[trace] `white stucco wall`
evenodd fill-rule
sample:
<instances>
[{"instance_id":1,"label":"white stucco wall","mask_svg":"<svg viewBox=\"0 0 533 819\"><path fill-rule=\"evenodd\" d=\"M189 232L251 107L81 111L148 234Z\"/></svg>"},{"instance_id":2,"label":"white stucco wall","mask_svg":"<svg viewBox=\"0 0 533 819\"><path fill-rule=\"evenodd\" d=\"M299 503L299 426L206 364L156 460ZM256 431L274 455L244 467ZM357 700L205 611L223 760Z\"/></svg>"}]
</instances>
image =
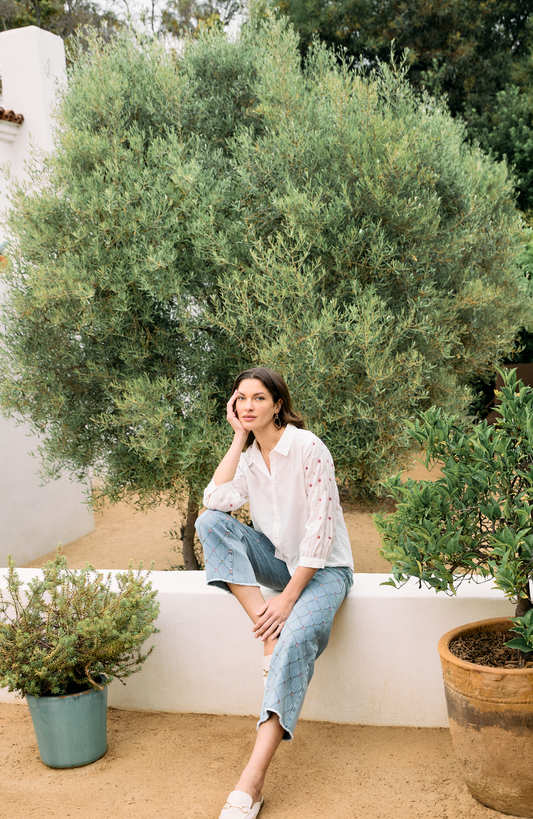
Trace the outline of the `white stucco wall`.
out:
<instances>
[{"instance_id":1,"label":"white stucco wall","mask_svg":"<svg viewBox=\"0 0 533 819\"><path fill-rule=\"evenodd\" d=\"M4 141L0 133L0 163L10 162L13 175L20 179L25 177L24 164L28 157L32 146L47 151L53 150L53 122L50 115L55 101L57 88L66 82L66 64L62 38L34 26L0 32L0 69L2 76L2 95L0 102L3 108L25 116L22 125L11 127L17 132L13 142ZM0 211L6 206L6 186L4 178L0 178Z\"/></svg>"},{"instance_id":2,"label":"white stucco wall","mask_svg":"<svg viewBox=\"0 0 533 819\"><path fill-rule=\"evenodd\" d=\"M353 587L335 619L330 645L317 663L301 718L353 724L429 727L447 726L447 719L440 661L437 649L438 639L447 631L462 624L486 618L513 615L513 606L489 584L463 584L454 598L416 587L416 581L399 590L380 585L388 576L357 573ZM116 681L110 685L109 703L112 707L159 711L246 715L258 715L262 698L262 644L251 637L251 622L232 595L206 586L204 572L153 572L153 580L161 606L158 634L153 639L156 648L140 672L127 680L125 686ZM0 701L15 701L14 695L0 689ZM21 578L27 582L38 570L22 570Z\"/></svg>"},{"instance_id":3,"label":"white stucco wall","mask_svg":"<svg viewBox=\"0 0 533 819\"><path fill-rule=\"evenodd\" d=\"M37 447L36 438L27 438L27 428L16 426L14 422L0 417L0 563L5 566L8 553L12 553L18 566L55 548L59 542L67 543L93 530L94 522L92 513L84 503L86 486L73 482L66 476L59 481L40 486L38 461L28 453ZM32 147L49 151L53 148L53 122L50 115L58 87L66 81L64 46L61 38L33 26L0 33L0 67L3 89L0 106L24 116L23 124L0 123L0 163L10 163L12 174L19 179L25 179L24 165ZM6 177L0 173L0 213L8 207ZM0 214L0 244L4 236ZM2 285L0 280L0 300L2 296Z\"/></svg>"},{"instance_id":4,"label":"white stucco wall","mask_svg":"<svg viewBox=\"0 0 533 819\"><path fill-rule=\"evenodd\" d=\"M28 454L29 447L38 445L34 436L29 437L26 425L18 426L0 418L0 565L7 565L7 555L12 554L17 565L22 565L56 548L59 542L66 544L94 529L93 511L84 502L85 486L64 475L58 480L42 485L38 474L39 461Z\"/></svg>"}]
</instances>

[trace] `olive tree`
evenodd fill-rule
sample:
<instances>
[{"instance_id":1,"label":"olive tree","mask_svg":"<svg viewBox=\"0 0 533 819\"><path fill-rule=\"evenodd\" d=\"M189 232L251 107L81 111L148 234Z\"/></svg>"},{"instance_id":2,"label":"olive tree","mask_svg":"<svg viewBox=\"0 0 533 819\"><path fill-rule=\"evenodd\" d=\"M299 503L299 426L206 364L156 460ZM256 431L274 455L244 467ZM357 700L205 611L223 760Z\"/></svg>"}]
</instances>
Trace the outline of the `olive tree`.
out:
<instances>
[{"instance_id":1,"label":"olive tree","mask_svg":"<svg viewBox=\"0 0 533 819\"><path fill-rule=\"evenodd\" d=\"M511 349L517 328L531 321L526 281L514 261L523 232L505 167L465 144L463 127L431 100L416 101L403 78L385 69L378 75L356 73L318 45L302 67L296 35L285 22L251 16L239 39L230 42L220 30L202 31L178 54L156 41L121 32L109 46L96 37L74 63L59 110L54 154L33 159L30 184L13 186L2 341L0 402L5 412L26 419L41 436L41 453L50 474L62 467L83 475L91 466L104 477L103 493L113 501L124 498L142 505L188 501L185 566L196 567L191 533L202 490L229 441L224 409L235 373L260 363L283 372L309 427L322 436L334 455L340 484L350 491L367 492L405 460L413 444L405 433L405 420L432 403L461 410L469 402L469 383Z\"/></svg>"},{"instance_id":2,"label":"olive tree","mask_svg":"<svg viewBox=\"0 0 533 819\"><path fill-rule=\"evenodd\" d=\"M245 361L260 361L285 373L312 428L328 442L334 457L340 482L366 491L405 457L411 446L405 436L405 419L432 405L463 410L469 403L469 383L492 370L503 351L510 351L519 325L532 323L527 280L514 261L524 236L507 169L465 142L465 128L429 97L419 101L402 76L383 67L379 74L364 75L341 63L323 46L314 46L302 70L295 36L279 24L277 37L265 37L258 60L257 105L262 131L241 128L234 140L235 177L216 186L232 220L204 228L206 252L215 258L223 286L220 306L213 320L245 353Z\"/></svg>"},{"instance_id":3,"label":"olive tree","mask_svg":"<svg viewBox=\"0 0 533 819\"><path fill-rule=\"evenodd\" d=\"M11 230L2 351L2 400L5 408L29 420L42 439L41 451L50 475L62 467L83 475L91 466L105 477L104 492L111 500L136 497L138 505L188 500L189 512L184 557L187 568L197 567L192 541L199 492L219 450L218 397L226 389L234 355L222 344L219 331L204 319L210 298L210 270L194 247L194 223L208 214L217 167L216 148L206 154L196 129L195 70L180 63L156 41L144 42L122 33L111 47L94 38L88 53L78 55L59 111L54 154L32 161L31 182L14 188ZM238 59L231 70L239 72Z\"/></svg>"}]
</instances>

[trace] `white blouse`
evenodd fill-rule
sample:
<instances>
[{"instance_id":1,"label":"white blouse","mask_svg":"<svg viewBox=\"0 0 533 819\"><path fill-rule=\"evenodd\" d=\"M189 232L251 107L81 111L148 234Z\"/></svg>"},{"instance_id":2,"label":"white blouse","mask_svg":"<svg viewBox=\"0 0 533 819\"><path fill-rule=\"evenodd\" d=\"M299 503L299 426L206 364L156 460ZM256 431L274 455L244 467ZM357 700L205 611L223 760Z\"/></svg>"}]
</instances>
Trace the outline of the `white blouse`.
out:
<instances>
[{"instance_id":1,"label":"white blouse","mask_svg":"<svg viewBox=\"0 0 533 819\"><path fill-rule=\"evenodd\" d=\"M254 528L268 537L275 547L275 556L284 561L292 575L298 566L320 569L326 566L346 566L354 569L350 543L339 500L332 458L325 444L310 431L298 429L289 423L285 429L277 445L270 453L270 473L266 465L256 441L241 457L233 480L217 486L212 479L204 493L204 507L227 512L235 510L248 501Z\"/></svg>"}]
</instances>

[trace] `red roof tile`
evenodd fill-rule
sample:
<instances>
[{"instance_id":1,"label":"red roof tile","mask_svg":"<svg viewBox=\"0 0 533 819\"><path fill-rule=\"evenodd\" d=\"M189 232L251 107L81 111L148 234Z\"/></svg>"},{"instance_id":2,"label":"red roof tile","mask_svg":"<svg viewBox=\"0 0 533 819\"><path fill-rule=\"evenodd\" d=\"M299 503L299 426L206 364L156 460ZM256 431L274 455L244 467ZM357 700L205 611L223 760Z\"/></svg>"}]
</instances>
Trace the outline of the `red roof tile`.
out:
<instances>
[{"instance_id":1,"label":"red roof tile","mask_svg":"<svg viewBox=\"0 0 533 819\"><path fill-rule=\"evenodd\" d=\"M4 120L16 123L17 124L22 124L24 120L24 116L21 114L17 114L11 110L7 110L0 106L0 120Z\"/></svg>"}]
</instances>

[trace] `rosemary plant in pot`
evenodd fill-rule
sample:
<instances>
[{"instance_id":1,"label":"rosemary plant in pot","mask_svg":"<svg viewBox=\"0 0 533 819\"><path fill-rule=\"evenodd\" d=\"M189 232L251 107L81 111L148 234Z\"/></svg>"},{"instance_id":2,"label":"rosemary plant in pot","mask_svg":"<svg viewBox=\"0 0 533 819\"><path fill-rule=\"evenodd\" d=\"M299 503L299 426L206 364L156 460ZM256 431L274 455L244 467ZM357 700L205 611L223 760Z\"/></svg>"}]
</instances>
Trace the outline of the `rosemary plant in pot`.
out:
<instances>
[{"instance_id":1,"label":"rosemary plant in pot","mask_svg":"<svg viewBox=\"0 0 533 819\"><path fill-rule=\"evenodd\" d=\"M435 481L401 481L399 475L387 481L385 487L397 504L395 513L375 518L384 542L382 554L393 565L389 584L399 586L412 577L439 592L454 593L461 582L491 580L515 605L515 617L477 622L449 632L439 642L452 740L467 784L472 794L485 805L508 814L533 818L533 661L533 617L529 581L533 568L533 390L517 380L515 371L502 373L504 384L497 396L501 398L500 417L492 427L485 422L470 426L461 418L432 407L410 426L410 433L425 451L426 465L440 461L443 475ZM468 651L482 640L497 646L498 659L479 659Z\"/></svg>"},{"instance_id":2,"label":"rosemary plant in pot","mask_svg":"<svg viewBox=\"0 0 533 819\"><path fill-rule=\"evenodd\" d=\"M129 570L115 574L116 590L112 588L112 574L105 576L88 565L82 570L69 570L66 559L59 551L54 560L45 564L39 577L32 578L25 589L10 557L4 592L0 591L0 685L27 698L42 760L51 767L74 767L90 763L101 757L107 749L107 686L115 678L122 679L139 670L154 646L143 651L144 642L158 630L154 625L159 609L147 572Z\"/></svg>"}]
</instances>

